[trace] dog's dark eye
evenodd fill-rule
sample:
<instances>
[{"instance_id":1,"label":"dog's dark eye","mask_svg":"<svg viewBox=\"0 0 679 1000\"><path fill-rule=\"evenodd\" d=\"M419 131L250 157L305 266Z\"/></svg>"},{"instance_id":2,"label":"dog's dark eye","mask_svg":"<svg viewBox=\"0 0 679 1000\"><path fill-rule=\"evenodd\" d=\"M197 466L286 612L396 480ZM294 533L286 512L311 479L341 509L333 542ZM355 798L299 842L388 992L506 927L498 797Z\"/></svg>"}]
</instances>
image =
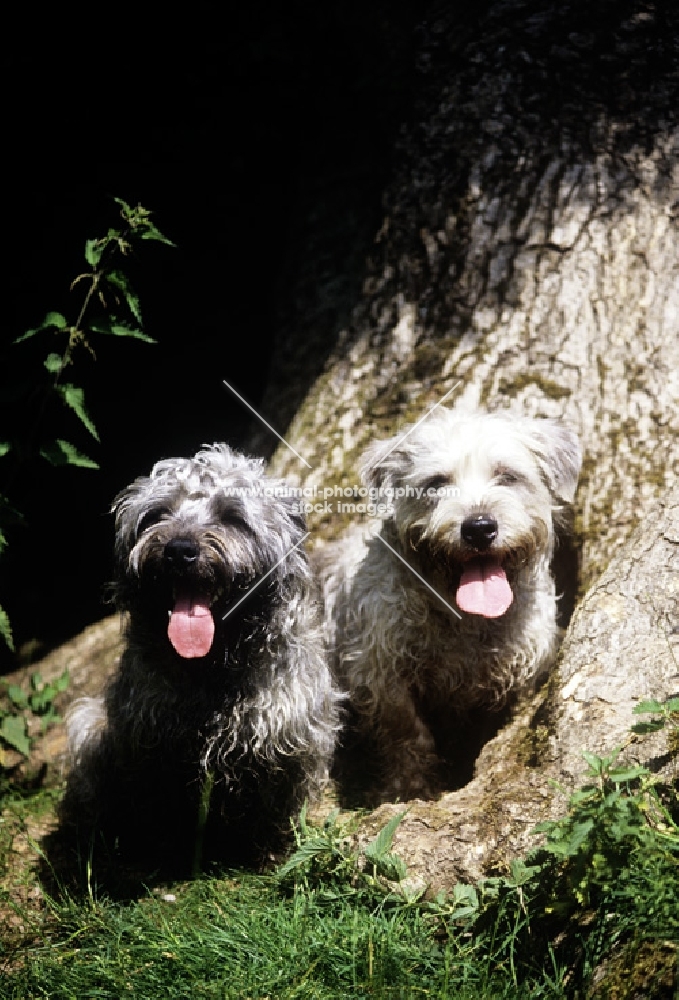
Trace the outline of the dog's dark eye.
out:
<instances>
[{"instance_id":1,"label":"dog's dark eye","mask_svg":"<svg viewBox=\"0 0 679 1000\"><path fill-rule=\"evenodd\" d=\"M426 495L429 490L434 491L446 486L450 485L450 478L442 474L434 476L427 480L421 485Z\"/></svg>"},{"instance_id":2,"label":"dog's dark eye","mask_svg":"<svg viewBox=\"0 0 679 1000\"><path fill-rule=\"evenodd\" d=\"M157 508L147 511L140 519L137 526L137 535L141 536L145 531L159 523L170 514L169 508Z\"/></svg>"},{"instance_id":3,"label":"dog's dark eye","mask_svg":"<svg viewBox=\"0 0 679 1000\"><path fill-rule=\"evenodd\" d=\"M249 525L241 515L232 510L222 511L219 519L222 525L235 528L241 530L251 530Z\"/></svg>"},{"instance_id":4,"label":"dog's dark eye","mask_svg":"<svg viewBox=\"0 0 679 1000\"><path fill-rule=\"evenodd\" d=\"M223 526L241 529L249 527L240 509L233 504L224 503L217 506L216 515Z\"/></svg>"},{"instance_id":5,"label":"dog's dark eye","mask_svg":"<svg viewBox=\"0 0 679 1000\"><path fill-rule=\"evenodd\" d=\"M220 522L223 527L249 532L252 530L244 515L242 502L235 498L221 496L213 499L212 509L214 518Z\"/></svg>"},{"instance_id":6,"label":"dog's dark eye","mask_svg":"<svg viewBox=\"0 0 679 1000\"><path fill-rule=\"evenodd\" d=\"M505 486L515 485L522 482L523 478L521 475L509 469L500 468L495 471L494 477L497 481L498 485Z\"/></svg>"}]
</instances>

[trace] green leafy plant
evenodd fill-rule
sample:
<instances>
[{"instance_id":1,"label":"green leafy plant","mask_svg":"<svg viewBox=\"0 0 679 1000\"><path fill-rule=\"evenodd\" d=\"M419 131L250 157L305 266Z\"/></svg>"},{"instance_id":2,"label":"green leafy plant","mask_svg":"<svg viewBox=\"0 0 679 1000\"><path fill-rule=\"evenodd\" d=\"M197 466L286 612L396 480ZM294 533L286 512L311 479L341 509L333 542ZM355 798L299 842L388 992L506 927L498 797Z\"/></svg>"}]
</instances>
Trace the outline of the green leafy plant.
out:
<instances>
[{"instance_id":1,"label":"green leafy plant","mask_svg":"<svg viewBox=\"0 0 679 1000\"><path fill-rule=\"evenodd\" d=\"M611 888L631 850L648 845L655 837L658 826L663 820L666 812L653 788L653 780L646 768L639 766L615 766L621 749L603 757L584 752L583 756L589 766L586 775L588 782L571 797L569 811L563 819L538 825L534 831L547 833L544 851L563 863L564 880L559 889L560 897L554 900L554 907L585 906L597 905L600 895ZM632 792L629 783L641 780L641 786ZM652 815L655 820L653 826L649 821Z\"/></svg>"},{"instance_id":2,"label":"green leafy plant","mask_svg":"<svg viewBox=\"0 0 679 1000\"><path fill-rule=\"evenodd\" d=\"M377 835L377 836L364 847L363 855L367 863L371 866L373 878L381 877L391 881L401 882L407 875L406 865L400 857L392 852L391 849L394 833L406 813L402 812L392 818Z\"/></svg>"},{"instance_id":3,"label":"green leafy plant","mask_svg":"<svg viewBox=\"0 0 679 1000\"><path fill-rule=\"evenodd\" d=\"M50 351L43 364L52 377L37 416L38 421L42 416L49 397L55 395L74 413L92 437L98 440L98 433L85 407L83 389L63 379L66 369L73 364L74 352L80 347L92 352L91 342L94 334L136 338L154 344L154 339L143 332L139 298L119 262L136 249L139 243L151 240L173 245L151 222L149 211L141 206L133 207L116 197L125 224L123 228L109 230L105 237L86 240L84 256L89 269L76 277L71 285L71 290L83 283L85 290L84 300L75 321L71 323L59 312L49 311L40 324L26 331L14 341L18 344L46 331L62 341L59 351ZM58 438L40 446L39 454L54 466L67 464L96 468L97 464L66 440ZM13 446L12 442L0 442L0 454L6 454Z\"/></svg>"},{"instance_id":4,"label":"green leafy plant","mask_svg":"<svg viewBox=\"0 0 679 1000\"><path fill-rule=\"evenodd\" d=\"M478 905L465 913L465 922L475 935L484 935L496 969L505 967L515 985L532 969L544 971L550 966L570 969L569 977L586 985L596 967L626 948L632 955L660 937L679 940L679 911L675 903L679 892L679 827L675 821L676 794L645 767L619 762L621 747L606 755L582 754L588 765L585 784L570 797L567 813L560 819L539 824L533 832L546 835L543 844L524 859L511 862L509 874L482 880L478 885ZM659 703L646 703L637 710L660 712ZM666 714L675 710L665 702Z\"/></svg>"},{"instance_id":5,"label":"green leafy plant","mask_svg":"<svg viewBox=\"0 0 679 1000\"><path fill-rule=\"evenodd\" d=\"M67 670L52 682L44 682L40 674L36 672L31 675L28 692L18 685L8 685L6 693L8 705L0 708L0 741L28 757L31 746L31 739L29 735L28 714L39 719L42 733L50 725L61 720L53 704L56 696L67 689L69 682L69 674Z\"/></svg>"},{"instance_id":6,"label":"green leafy plant","mask_svg":"<svg viewBox=\"0 0 679 1000\"><path fill-rule=\"evenodd\" d=\"M668 742L670 753L679 754L679 698L675 697L661 702L654 700L643 701L635 707L634 713L640 715L653 715L651 719L637 723L631 728L635 734L644 735L666 729L668 733Z\"/></svg>"},{"instance_id":7,"label":"green leafy plant","mask_svg":"<svg viewBox=\"0 0 679 1000\"><path fill-rule=\"evenodd\" d=\"M38 325L27 330L13 342L18 345L39 335L50 336L51 348L43 363L49 377L37 390L31 386L31 408L28 422L14 439L0 440L0 459L12 453L17 460L15 468L38 456L54 466L68 465L96 469L98 464L71 441L57 434L42 437L48 408L55 400L73 414L91 437L98 441L99 435L85 404L84 389L65 376L73 367L77 351L83 349L94 357L93 339L100 335L132 338L150 343L155 341L143 331L139 298L121 264L146 241L154 241L173 246L172 242L160 232L151 220L151 213L140 205L133 207L121 199L115 197L123 222L122 226L109 229L105 237L86 240L84 254L88 269L75 277L70 289L84 289L84 296L75 320L71 322L60 312L50 310ZM0 555L7 544L6 530L9 525L21 521L21 516L11 505L6 495L7 486L0 496ZM9 619L4 609L0 606L0 635L9 647L13 649L13 638Z\"/></svg>"},{"instance_id":8,"label":"green leafy plant","mask_svg":"<svg viewBox=\"0 0 679 1000\"><path fill-rule=\"evenodd\" d=\"M389 821L376 837L361 849L354 845L350 828L356 824L356 817L340 822L338 809L331 812L320 829L308 824L306 804L300 812L299 825L294 829L297 848L290 858L277 870L277 878L284 883L292 877L295 884L303 884L307 891L313 891L329 902L345 897L347 893L356 896L376 890L381 895L390 882L401 882L407 875L405 863L391 851L394 833L406 812L399 813Z\"/></svg>"}]
</instances>

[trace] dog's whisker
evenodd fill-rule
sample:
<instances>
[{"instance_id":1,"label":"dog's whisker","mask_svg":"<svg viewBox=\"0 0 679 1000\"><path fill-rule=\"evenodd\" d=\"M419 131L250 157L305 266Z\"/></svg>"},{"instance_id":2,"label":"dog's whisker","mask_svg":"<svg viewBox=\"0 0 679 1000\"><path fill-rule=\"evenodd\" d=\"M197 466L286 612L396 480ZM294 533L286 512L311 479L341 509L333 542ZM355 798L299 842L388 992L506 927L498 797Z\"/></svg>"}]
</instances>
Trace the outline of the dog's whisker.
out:
<instances>
[{"instance_id":1,"label":"dog's whisker","mask_svg":"<svg viewBox=\"0 0 679 1000\"><path fill-rule=\"evenodd\" d=\"M302 545L311 532L307 531L303 537L285 553L273 567L248 589L247 593L234 605L229 610L222 618L224 620L253 592L296 550Z\"/></svg>"},{"instance_id":2,"label":"dog's whisker","mask_svg":"<svg viewBox=\"0 0 679 1000\"><path fill-rule=\"evenodd\" d=\"M392 554L398 558L417 578L430 591L458 618L461 619L460 613L449 604L434 587L431 586L407 561L407 560L390 545L383 536L377 535L378 540L389 549Z\"/></svg>"}]
</instances>

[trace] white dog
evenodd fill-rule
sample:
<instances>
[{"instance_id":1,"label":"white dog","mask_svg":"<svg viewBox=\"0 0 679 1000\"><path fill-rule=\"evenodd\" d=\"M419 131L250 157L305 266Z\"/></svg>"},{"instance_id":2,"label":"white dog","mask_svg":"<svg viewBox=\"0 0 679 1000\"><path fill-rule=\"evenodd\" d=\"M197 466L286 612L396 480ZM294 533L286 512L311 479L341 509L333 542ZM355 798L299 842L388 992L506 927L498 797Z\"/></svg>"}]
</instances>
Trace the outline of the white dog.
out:
<instances>
[{"instance_id":1,"label":"white dog","mask_svg":"<svg viewBox=\"0 0 679 1000\"><path fill-rule=\"evenodd\" d=\"M409 431L370 447L362 459L362 478L374 498L390 504L393 513L377 524L373 537L358 526L319 552L315 558L324 591L327 630L334 671L348 692L359 731L374 742L379 764L377 799L431 797L451 783L444 770L447 750L471 710L502 707L510 694L528 685L549 667L555 653L557 634L555 585L549 568L555 545L555 529L567 523L567 507L573 500L581 462L580 446L574 433L555 422L496 414L459 415L441 408Z\"/></svg>"}]
</instances>

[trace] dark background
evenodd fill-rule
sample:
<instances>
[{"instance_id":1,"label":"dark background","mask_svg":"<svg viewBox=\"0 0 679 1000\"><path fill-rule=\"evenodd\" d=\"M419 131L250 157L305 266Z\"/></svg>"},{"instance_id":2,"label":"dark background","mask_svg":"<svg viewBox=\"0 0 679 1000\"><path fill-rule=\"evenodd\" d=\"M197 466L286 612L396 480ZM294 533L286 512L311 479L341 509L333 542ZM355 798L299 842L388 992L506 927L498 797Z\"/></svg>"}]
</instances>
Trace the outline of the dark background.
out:
<instances>
[{"instance_id":1,"label":"dark background","mask_svg":"<svg viewBox=\"0 0 679 1000\"><path fill-rule=\"evenodd\" d=\"M81 349L67 378L85 389L85 402L101 437L98 445L66 410L48 410L40 431L45 438L56 430L97 461L101 470L56 469L15 452L0 460L0 490L25 516L25 526L10 528L8 549L0 561L0 604L9 612L20 656L0 651L0 668L8 669L67 638L108 611L101 598L109 575L113 530L108 508L116 493L159 458L192 453L203 443L221 440L246 448L255 434L254 419L221 385L224 378L257 407L263 400L274 342L295 312L296 279L318 250L305 239L314 217L330 235L324 249L341 282L359 288L361 263L380 221L380 193L388 179L393 138L409 115L418 33L426 29L427 4L413 2L315 3L302 0L278 6L193 4L172 15L167 7L113 7L102 13L65 14L62 7L27 9L6 33L3 72L6 180L4 188L5 320L0 352L0 439L25 440L35 419L35 402L28 389L44 376L43 359L54 346L48 333L18 346L10 341L55 309L74 321L83 299L69 284L83 268L83 243L120 223L113 195L151 209L158 228L178 245L175 249L151 243L126 268L141 298L145 329L158 345L101 336L93 343L96 359ZM266 412L266 419L284 434L288 415ZM261 453L274 449L259 435ZM325 332L329 352L336 329Z\"/></svg>"}]
</instances>

